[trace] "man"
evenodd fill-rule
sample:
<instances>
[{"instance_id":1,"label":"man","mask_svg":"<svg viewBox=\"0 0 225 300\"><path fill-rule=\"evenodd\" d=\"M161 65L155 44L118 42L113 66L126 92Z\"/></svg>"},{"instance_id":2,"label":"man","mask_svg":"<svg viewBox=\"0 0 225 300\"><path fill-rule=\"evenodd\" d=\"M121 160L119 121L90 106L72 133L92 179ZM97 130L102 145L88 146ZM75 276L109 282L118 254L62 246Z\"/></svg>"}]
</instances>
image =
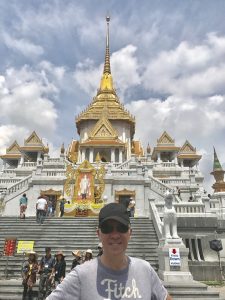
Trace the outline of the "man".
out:
<instances>
[{"instance_id":1,"label":"man","mask_svg":"<svg viewBox=\"0 0 225 300\"><path fill-rule=\"evenodd\" d=\"M172 300L155 272L148 262L140 259L129 257L126 254L127 246L131 235L130 220L125 206L117 203L110 203L101 209L99 216L99 225L97 231L99 238L103 245L103 254L99 257L77 267L71 271L57 288L47 299L50 300L60 300L64 299L69 300L110 300L127 299L132 300L136 299L151 300Z\"/></svg>"},{"instance_id":2,"label":"man","mask_svg":"<svg viewBox=\"0 0 225 300\"><path fill-rule=\"evenodd\" d=\"M20 207L20 217L21 219L25 219L25 212L27 208L27 204L28 200L25 193L24 193L22 197L21 197L19 201Z\"/></svg>"},{"instance_id":3,"label":"man","mask_svg":"<svg viewBox=\"0 0 225 300\"><path fill-rule=\"evenodd\" d=\"M48 204L47 206L47 201L44 197L40 196L39 195L36 205L36 209L37 223L42 224L43 224L44 219L47 212Z\"/></svg>"},{"instance_id":4,"label":"man","mask_svg":"<svg viewBox=\"0 0 225 300\"><path fill-rule=\"evenodd\" d=\"M66 201L63 196L60 196L59 201L60 199L60 206L59 204L60 210L60 217L63 217L64 213L64 210Z\"/></svg>"},{"instance_id":5,"label":"man","mask_svg":"<svg viewBox=\"0 0 225 300\"><path fill-rule=\"evenodd\" d=\"M53 271L54 265L55 265L55 261L51 254L51 249L50 247L46 247L45 250L45 256L42 257L39 264L38 273L40 274L39 289L38 296L38 300L42 300L51 293L51 282L50 277Z\"/></svg>"}]
</instances>

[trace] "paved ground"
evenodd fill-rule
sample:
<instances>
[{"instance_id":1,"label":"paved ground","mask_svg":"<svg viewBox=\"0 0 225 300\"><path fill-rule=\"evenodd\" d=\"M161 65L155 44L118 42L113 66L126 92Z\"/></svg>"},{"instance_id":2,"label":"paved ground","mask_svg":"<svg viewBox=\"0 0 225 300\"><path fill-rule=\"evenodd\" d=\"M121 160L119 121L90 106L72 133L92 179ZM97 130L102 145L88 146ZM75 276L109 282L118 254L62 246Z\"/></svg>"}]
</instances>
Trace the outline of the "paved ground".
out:
<instances>
[{"instance_id":1,"label":"paved ground","mask_svg":"<svg viewBox=\"0 0 225 300\"><path fill-rule=\"evenodd\" d=\"M220 297L225 299L225 285L221 286L216 286L212 287L214 286L209 286L209 289L215 290L220 292Z\"/></svg>"}]
</instances>

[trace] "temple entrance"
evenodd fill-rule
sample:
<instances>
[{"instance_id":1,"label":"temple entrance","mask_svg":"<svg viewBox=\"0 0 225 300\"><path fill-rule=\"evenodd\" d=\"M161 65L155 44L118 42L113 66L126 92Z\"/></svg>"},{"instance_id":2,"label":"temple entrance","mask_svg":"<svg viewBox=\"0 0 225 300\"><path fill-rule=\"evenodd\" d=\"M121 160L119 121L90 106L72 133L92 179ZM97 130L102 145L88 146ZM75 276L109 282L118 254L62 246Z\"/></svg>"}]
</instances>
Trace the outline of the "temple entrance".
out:
<instances>
[{"instance_id":1,"label":"temple entrance","mask_svg":"<svg viewBox=\"0 0 225 300\"><path fill-rule=\"evenodd\" d=\"M131 191L126 189L124 189L120 191L115 191L115 202L123 204L127 209L128 206L130 201L130 197L131 198L135 199L135 191Z\"/></svg>"},{"instance_id":2,"label":"temple entrance","mask_svg":"<svg viewBox=\"0 0 225 300\"><path fill-rule=\"evenodd\" d=\"M62 191L56 191L52 189L44 191L42 190L40 194L42 195L40 196L46 196L49 202L51 203L52 207L52 215L56 217L59 215L59 209L58 200L61 195L62 195Z\"/></svg>"},{"instance_id":3,"label":"temple entrance","mask_svg":"<svg viewBox=\"0 0 225 300\"><path fill-rule=\"evenodd\" d=\"M119 203L122 204L127 208L129 204L131 196L130 198L130 195L120 195L119 198Z\"/></svg>"}]
</instances>

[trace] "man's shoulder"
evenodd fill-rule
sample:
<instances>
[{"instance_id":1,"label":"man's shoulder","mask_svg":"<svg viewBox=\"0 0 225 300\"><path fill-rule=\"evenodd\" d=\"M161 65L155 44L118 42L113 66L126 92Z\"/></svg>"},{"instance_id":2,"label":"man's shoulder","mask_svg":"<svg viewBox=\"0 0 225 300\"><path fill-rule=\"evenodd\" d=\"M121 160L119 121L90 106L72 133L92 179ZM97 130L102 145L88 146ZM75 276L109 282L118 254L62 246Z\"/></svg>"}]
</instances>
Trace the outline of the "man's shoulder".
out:
<instances>
[{"instance_id":1,"label":"man's shoulder","mask_svg":"<svg viewBox=\"0 0 225 300\"><path fill-rule=\"evenodd\" d=\"M131 265L132 266L136 268L137 267L145 268L151 270L153 270L153 268L150 264L150 263L142 259L134 257L129 257L129 258Z\"/></svg>"}]
</instances>

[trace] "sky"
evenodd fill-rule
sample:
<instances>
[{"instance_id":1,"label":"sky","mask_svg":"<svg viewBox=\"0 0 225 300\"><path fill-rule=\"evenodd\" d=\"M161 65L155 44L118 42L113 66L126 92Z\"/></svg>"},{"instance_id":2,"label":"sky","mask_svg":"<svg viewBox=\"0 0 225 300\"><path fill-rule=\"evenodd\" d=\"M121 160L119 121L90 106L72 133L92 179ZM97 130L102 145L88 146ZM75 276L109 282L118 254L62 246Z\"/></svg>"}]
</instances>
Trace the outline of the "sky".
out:
<instances>
[{"instance_id":1,"label":"sky","mask_svg":"<svg viewBox=\"0 0 225 300\"><path fill-rule=\"evenodd\" d=\"M182 146L187 139L202 156L200 169L205 177L205 186L208 190L214 181L210 174L213 166L213 146L215 146L221 164L225 167L225 26L224 18L225 10L225 1L177 0L81 0L38 0L0 0L0 153L4 154L6 149L16 139L21 146L34 129L45 143L49 144L51 155L58 156L62 142L67 146L72 139L78 139L75 123L75 118L93 99L99 86L103 69L106 35L105 15L110 15L110 38L111 70L119 99L136 119L136 128L135 139L140 140L145 148L148 142L152 149L165 129L174 140L177 146Z\"/></svg>"}]
</instances>

